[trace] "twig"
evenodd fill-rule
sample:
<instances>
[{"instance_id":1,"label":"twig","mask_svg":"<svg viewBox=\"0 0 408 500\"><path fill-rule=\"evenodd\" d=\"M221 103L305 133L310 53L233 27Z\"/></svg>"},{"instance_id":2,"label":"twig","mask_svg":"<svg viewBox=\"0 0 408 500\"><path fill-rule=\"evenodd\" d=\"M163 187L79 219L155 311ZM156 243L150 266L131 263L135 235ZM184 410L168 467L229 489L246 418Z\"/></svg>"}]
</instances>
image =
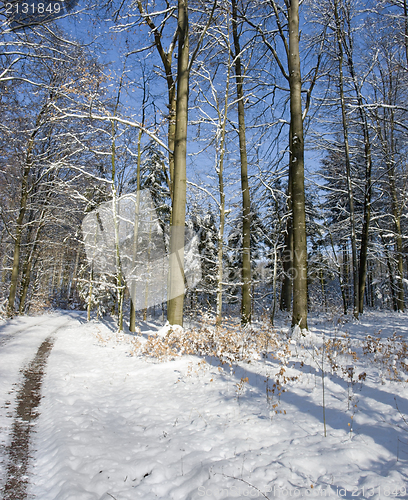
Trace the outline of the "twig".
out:
<instances>
[{"instance_id":1,"label":"twig","mask_svg":"<svg viewBox=\"0 0 408 500\"><path fill-rule=\"evenodd\" d=\"M268 496L265 495L262 491L252 484L245 480L241 478L239 478L222 473L223 476L228 478L238 480L244 483L253 488L257 491L265 498L268 500L270 500ZM213 473L216 474L218 473Z\"/></svg>"},{"instance_id":2,"label":"twig","mask_svg":"<svg viewBox=\"0 0 408 500\"><path fill-rule=\"evenodd\" d=\"M406 419L400 410L397 403L396 397L394 397L396 408L402 419L407 426L408 426L408 423Z\"/></svg>"}]
</instances>

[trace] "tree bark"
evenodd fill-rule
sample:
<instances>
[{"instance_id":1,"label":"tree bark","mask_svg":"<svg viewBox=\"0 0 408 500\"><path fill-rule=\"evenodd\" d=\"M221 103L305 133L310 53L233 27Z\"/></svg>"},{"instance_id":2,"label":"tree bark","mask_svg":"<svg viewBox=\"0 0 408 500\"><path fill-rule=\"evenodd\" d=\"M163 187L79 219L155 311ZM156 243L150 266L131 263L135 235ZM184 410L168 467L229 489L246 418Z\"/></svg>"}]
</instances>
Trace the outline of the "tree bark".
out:
<instances>
[{"instance_id":1,"label":"tree bark","mask_svg":"<svg viewBox=\"0 0 408 500\"><path fill-rule=\"evenodd\" d=\"M138 139L137 173L136 194L135 219L134 223L133 240L133 259L132 261L134 268L136 264L138 235L139 217L140 196L141 182L140 172L141 166L141 145L142 131L140 128ZM130 309L129 328L130 332L136 332L136 312L132 297L133 297L135 285L134 281L137 277L133 276L130 293ZM143 112L143 124L144 122L144 110Z\"/></svg>"},{"instance_id":2,"label":"tree bark","mask_svg":"<svg viewBox=\"0 0 408 500\"><path fill-rule=\"evenodd\" d=\"M44 212L42 212L39 224L37 228L31 250L27 254L23 267L22 278L22 288L20 296L19 311L20 315L24 314L25 304L28 293L30 282L31 276L31 272L33 260L38 246L39 241L39 237L43 226L43 222Z\"/></svg>"},{"instance_id":3,"label":"tree bark","mask_svg":"<svg viewBox=\"0 0 408 500\"><path fill-rule=\"evenodd\" d=\"M291 148L292 159L289 167L292 175L292 186L293 236L293 269L294 267L292 326L298 325L302 329L307 329L307 251L305 205L304 176L304 145L301 88L302 87L300 65L299 42L299 0L292 0L288 9L289 35L289 52L288 56L290 97L290 111L292 135Z\"/></svg>"},{"instance_id":4,"label":"tree bark","mask_svg":"<svg viewBox=\"0 0 408 500\"><path fill-rule=\"evenodd\" d=\"M383 120L383 125L382 127L380 118L377 113L378 129L378 133L382 143L383 153L385 157L385 162L387 166L387 172L389 192L391 203L392 216L394 225L395 239L395 251L398 271L396 277L396 309L402 313L405 308L405 302L403 280L403 241L401 225L401 217L402 213L401 204L398 200L395 169L395 141L394 132L395 128L394 113L393 109L389 109L389 120ZM391 95L392 78L392 74L389 75L390 83L390 93ZM390 108L394 104L390 99Z\"/></svg>"},{"instance_id":5,"label":"tree bark","mask_svg":"<svg viewBox=\"0 0 408 500\"><path fill-rule=\"evenodd\" d=\"M250 227L251 223L250 212L250 196L248 178L248 168L246 144L245 113L243 83L240 42L238 30L238 25L237 4L236 0L232 0L232 22L235 56L235 70L237 91L238 107L238 129L240 152L241 174L241 184L243 211L243 237L242 260L242 292L241 321L243 325L247 324L251 322L251 272L250 247Z\"/></svg>"},{"instance_id":6,"label":"tree bark","mask_svg":"<svg viewBox=\"0 0 408 500\"><path fill-rule=\"evenodd\" d=\"M14 245L12 271L8 302L7 314L12 317L15 311L14 307L18 284L18 278L20 270L20 258L21 246L23 227L23 223L26 212L29 195L29 178L33 163L33 154L35 138L40 128L44 116L48 110L49 106L49 101L42 108L37 117L34 129L30 136L28 142L24 168L22 178L22 185L21 190L19 214L16 221L16 226L14 238Z\"/></svg>"},{"instance_id":7,"label":"tree bark","mask_svg":"<svg viewBox=\"0 0 408 500\"><path fill-rule=\"evenodd\" d=\"M218 269L217 274L217 288L216 311L216 325L218 326L222 324L223 286L223 255L225 216L225 202L224 181L223 172L225 149L226 126L228 113L228 104L230 75L230 60L228 57L227 78L224 105L224 116L222 117L217 100L217 108L219 120L221 124L220 151L219 164L217 170L219 189L220 202L219 206L220 216L220 224L218 233L217 264Z\"/></svg>"},{"instance_id":8,"label":"tree bark","mask_svg":"<svg viewBox=\"0 0 408 500\"><path fill-rule=\"evenodd\" d=\"M364 306L364 299L367 274L367 262L369 239L369 230L371 218L372 172L372 166L371 147L367 117L367 114L364 107L364 103L360 88L358 84L354 66L352 41L350 27L348 29L348 44L343 37L344 46L347 56L347 63L356 96L363 134L365 169L365 181L363 211L363 224L361 238L361 243L359 259L359 280L358 284L359 288L358 294L359 302L358 312L363 314Z\"/></svg>"},{"instance_id":9,"label":"tree bark","mask_svg":"<svg viewBox=\"0 0 408 500\"><path fill-rule=\"evenodd\" d=\"M334 10L336 25L336 35L338 48L339 66L339 89L342 118L346 174L346 178L349 206L349 216L351 232L350 238L351 242L352 256L353 294L353 312L355 317L358 318L359 310L359 280L357 254L357 242L355 224L355 220L354 199L352 183L348 128L346 113L346 107L344 91L343 60L344 62L343 42L344 34L341 28L341 22L338 10L338 0L334 1Z\"/></svg>"},{"instance_id":10,"label":"tree bark","mask_svg":"<svg viewBox=\"0 0 408 500\"><path fill-rule=\"evenodd\" d=\"M282 285L280 306L280 310L290 312L292 303L293 273L293 225L292 202L292 170L290 167L292 160L291 146L292 140L292 134L290 128L289 137L289 171L287 195L287 203L288 215L286 223L285 242L285 247L282 258L283 262L283 268L284 276Z\"/></svg>"},{"instance_id":11,"label":"tree bark","mask_svg":"<svg viewBox=\"0 0 408 500\"><path fill-rule=\"evenodd\" d=\"M182 326L183 322L184 288L184 249L186 193L186 165L187 143L188 107L189 87L189 36L188 11L187 0L178 0L178 60L175 139L174 160L174 178L172 212L170 244L169 277L168 291L169 295L168 306L168 320L171 325L177 324Z\"/></svg>"}]
</instances>

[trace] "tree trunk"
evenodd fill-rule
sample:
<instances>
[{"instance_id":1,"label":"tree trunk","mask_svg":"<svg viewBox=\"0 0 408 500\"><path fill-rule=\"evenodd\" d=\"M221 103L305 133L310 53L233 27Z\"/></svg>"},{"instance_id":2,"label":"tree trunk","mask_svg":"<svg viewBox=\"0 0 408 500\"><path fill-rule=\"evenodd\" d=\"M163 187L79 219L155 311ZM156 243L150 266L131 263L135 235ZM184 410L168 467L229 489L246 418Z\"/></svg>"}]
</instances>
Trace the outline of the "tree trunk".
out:
<instances>
[{"instance_id":1,"label":"tree trunk","mask_svg":"<svg viewBox=\"0 0 408 500\"><path fill-rule=\"evenodd\" d=\"M71 297L72 286L75 281L76 283L76 279L79 261L80 251L81 250L77 249L74 267L71 278L70 278L68 286L67 295L67 299L68 303Z\"/></svg>"},{"instance_id":2,"label":"tree trunk","mask_svg":"<svg viewBox=\"0 0 408 500\"><path fill-rule=\"evenodd\" d=\"M230 80L230 58L228 59L227 78L224 105L224 114L223 118L217 101L218 118L221 124L220 151L219 163L217 171L218 177L220 201L219 207L220 215L220 224L218 234L217 261L217 287L216 310L216 325L221 325L222 321L222 309L223 287L223 250L224 238L225 216L225 197L223 172L225 149L225 145L226 127L228 111L229 84Z\"/></svg>"},{"instance_id":3,"label":"tree trunk","mask_svg":"<svg viewBox=\"0 0 408 500\"><path fill-rule=\"evenodd\" d=\"M27 255L23 266L22 279L22 289L20 297L19 309L19 313L21 316L24 312L26 299L28 294L31 276L31 272L33 260L38 246L39 238L43 225L42 220L45 212L42 212L39 224L37 228L34 240L32 243L32 247L30 251Z\"/></svg>"},{"instance_id":4,"label":"tree trunk","mask_svg":"<svg viewBox=\"0 0 408 500\"><path fill-rule=\"evenodd\" d=\"M188 107L189 87L189 44L187 0L178 0L178 60L175 139L174 160L174 178L172 212L170 246L168 300L168 320L170 324L183 325L184 285L184 242L186 195L186 165L187 143Z\"/></svg>"},{"instance_id":5,"label":"tree trunk","mask_svg":"<svg viewBox=\"0 0 408 500\"><path fill-rule=\"evenodd\" d=\"M141 145L142 131L140 128L138 139L137 173L136 196L135 216L133 236L133 255L132 264L135 269L136 264L138 235L139 217L140 194L141 184L140 170L141 166ZM136 312L132 297L134 296L135 290L135 281L137 277L133 275L132 279L130 293L130 311L129 328L130 332L136 332ZM144 109L143 111L143 124L144 122Z\"/></svg>"},{"instance_id":6,"label":"tree trunk","mask_svg":"<svg viewBox=\"0 0 408 500\"><path fill-rule=\"evenodd\" d=\"M394 143L394 113L391 109L391 122L389 126L390 132L390 137L389 141L391 146L391 151L389 151L387 138L386 136L383 142L387 159L388 180L390 192L395 234L395 245L397 261L397 266L398 272L396 277L397 289L396 299L398 311L403 312L405 308L403 280L403 249L401 223L401 209L399 206L395 178ZM387 124L383 124L387 127Z\"/></svg>"},{"instance_id":7,"label":"tree trunk","mask_svg":"<svg viewBox=\"0 0 408 500\"><path fill-rule=\"evenodd\" d=\"M288 180L287 201L288 217L286 222L285 243L285 248L282 255L284 278L283 278L281 294L280 309L288 312L291 310L292 300L293 276L293 224L292 201L292 170L290 166L292 162L292 155L291 151L292 137L291 130L290 128L289 137L289 175Z\"/></svg>"},{"instance_id":8,"label":"tree trunk","mask_svg":"<svg viewBox=\"0 0 408 500\"><path fill-rule=\"evenodd\" d=\"M93 265L92 265L90 273L89 282L88 305L87 303L87 321L89 322L91 318L92 301L93 285Z\"/></svg>"},{"instance_id":9,"label":"tree trunk","mask_svg":"<svg viewBox=\"0 0 408 500\"><path fill-rule=\"evenodd\" d=\"M290 111L292 135L291 148L292 159L289 167L292 175L292 200L293 222L293 267L294 271L293 288L293 299L292 326L298 325L302 329L307 329L307 251L305 205L304 176L304 146L301 89L302 85L300 67L299 40L299 0L292 0L288 9L289 31L289 51L288 58L290 94Z\"/></svg>"},{"instance_id":10,"label":"tree trunk","mask_svg":"<svg viewBox=\"0 0 408 500\"><path fill-rule=\"evenodd\" d=\"M348 250L346 242L343 245L343 249L342 253L343 255L342 264L342 268L341 272L343 276L342 284L343 282L343 296L344 314L347 314L347 310L350 304L350 289L349 266L349 259Z\"/></svg>"},{"instance_id":11,"label":"tree trunk","mask_svg":"<svg viewBox=\"0 0 408 500\"><path fill-rule=\"evenodd\" d=\"M398 310L397 300L395 292L395 282L391 259L390 257L390 253L385 241L384 237L380 232L380 237L383 245L385 254L389 277L390 285L391 298L392 302L393 310L396 311Z\"/></svg>"},{"instance_id":12,"label":"tree trunk","mask_svg":"<svg viewBox=\"0 0 408 500\"><path fill-rule=\"evenodd\" d=\"M20 260L21 244L23 228L23 223L27 207L29 192L28 180L32 164L32 152L34 144L34 135L29 143L26 159L26 164L23 175L21 193L19 214L16 221L16 228L14 238L14 244L13 259L11 279L8 302L8 315L13 316L15 309L15 298L17 293L19 270L20 272Z\"/></svg>"},{"instance_id":13,"label":"tree trunk","mask_svg":"<svg viewBox=\"0 0 408 500\"><path fill-rule=\"evenodd\" d=\"M359 288L358 294L359 302L358 312L363 314L364 306L364 300L367 272L367 262L369 239L369 231L371 216L371 206L372 184L371 178L372 168L371 148L368 123L362 95L358 84L354 66L352 40L350 30L348 30L349 44L344 39L344 45L347 55L347 63L356 96L362 128L364 147L365 171L364 206L363 209L363 223L359 261L359 280L358 284Z\"/></svg>"},{"instance_id":14,"label":"tree trunk","mask_svg":"<svg viewBox=\"0 0 408 500\"><path fill-rule=\"evenodd\" d=\"M20 259L21 243L24 217L26 212L29 195L29 184L28 186L29 177L33 164L33 153L35 138L40 129L44 117L47 113L49 108L49 103L53 100L53 96L51 95L48 101L44 105L37 116L34 129L30 136L28 142L24 168L22 179L22 183L19 214L17 218L14 240L13 262L10 288L9 293L7 314L11 316L14 314L14 304L17 291L19 271L20 269Z\"/></svg>"},{"instance_id":15,"label":"tree trunk","mask_svg":"<svg viewBox=\"0 0 408 500\"><path fill-rule=\"evenodd\" d=\"M235 69L237 90L238 108L238 129L240 152L241 174L241 183L243 210L243 237L242 260L242 292L241 321L243 325L247 324L251 322L251 271L250 248L250 227L251 223L250 216L250 196L248 178L248 167L246 145L245 113L244 102L243 81L241 59L241 51L238 30L238 22L237 5L236 0L232 0L232 22L235 56Z\"/></svg>"},{"instance_id":16,"label":"tree trunk","mask_svg":"<svg viewBox=\"0 0 408 500\"><path fill-rule=\"evenodd\" d=\"M355 224L354 200L352 184L348 130L348 126L346 114L346 106L344 92L343 62L344 58L343 47L343 42L344 34L341 27L341 23L338 11L338 0L335 0L334 9L338 50L339 66L339 88L343 130L346 176L349 206L349 214L351 232L350 239L351 243L352 255L353 295L353 312L355 317L358 318L359 310L359 280L357 254L357 242Z\"/></svg>"}]
</instances>

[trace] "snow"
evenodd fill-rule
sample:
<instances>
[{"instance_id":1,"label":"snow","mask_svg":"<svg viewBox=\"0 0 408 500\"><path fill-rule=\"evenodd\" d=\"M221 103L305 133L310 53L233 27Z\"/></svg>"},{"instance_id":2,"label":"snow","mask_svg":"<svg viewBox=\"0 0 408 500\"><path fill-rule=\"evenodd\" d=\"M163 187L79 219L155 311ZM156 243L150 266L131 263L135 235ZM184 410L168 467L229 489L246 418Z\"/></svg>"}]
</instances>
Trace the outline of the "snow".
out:
<instances>
[{"instance_id":1,"label":"snow","mask_svg":"<svg viewBox=\"0 0 408 500\"><path fill-rule=\"evenodd\" d=\"M295 343L282 335L282 356L286 356L287 365L270 358L220 366L216 359L184 356L162 361L137 353L133 335L116 333L112 323L85 322L83 313L65 313L14 320L1 325L0 374L2 378L0 407L10 404L0 421L0 438L3 446L7 444L12 421L9 415L14 409L15 384L19 381L21 367L33 357L42 340L52 333L56 340L49 358L42 388L43 397L35 427L30 475L29 497L48 500L200 499L326 497L341 498L408 498L405 490L408 467L408 426L401 417L408 414L407 373L401 372L402 381L390 380L385 351L372 353L370 358L362 357L362 345L367 334L384 341L395 333L408 337L408 315L374 312L365 314L360 321L323 316L310 321L310 334L298 336ZM322 399L321 353L323 333L326 341L342 339L343 350L337 348L336 363L354 368L355 378L349 384L340 369L333 372L325 359L325 389L327 437L324 437ZM298 377L287 382L280 397L268 391L283 365L288 377ZM141 337L159 331L162 339L169 327L144 322ZM366 373L365 380L356 379L359 373ZM352 359L355 350L359 359Z\"/></svg>"},{"instance_id":2,"label":"snow","mask_svg":"<svg viewBox=\"0 0 408 500\"><path fill-rule=\"evenodd\" d=\"M35 317L24 317L0 323L0 420L0 478L4 476L4 461L3 452L10 440L10 418L15 408L16 388L22 377L22 372L34 356L39 346L46 337L55 334L67 325L71 320L69 315L52 314Z\"/></svg>"}]
</instances>

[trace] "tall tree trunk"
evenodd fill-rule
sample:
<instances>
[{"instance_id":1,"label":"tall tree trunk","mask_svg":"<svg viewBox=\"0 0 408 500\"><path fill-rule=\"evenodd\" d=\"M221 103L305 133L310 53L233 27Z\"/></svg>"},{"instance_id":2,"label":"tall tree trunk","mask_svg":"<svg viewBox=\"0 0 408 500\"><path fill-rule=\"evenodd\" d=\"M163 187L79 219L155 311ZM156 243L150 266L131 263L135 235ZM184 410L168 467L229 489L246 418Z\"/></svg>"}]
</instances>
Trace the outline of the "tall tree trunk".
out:
<instances>
[{"instance_id":1,"label":"tall tree trunk","mask_svg":"<svg viewBox=\"0 0 408 500\"><path fill-rule=\"evenodd\" d=\"M397 300L395 292L395 282L391 259L390 256L390 252L388 248L384 237L382 233L380 231L380 236L384 250L385 254L390 284L390 289L393 308L394 312L398 310Z\"/></svg>"},{"instance_id":2,"label":"tall tree trunk","mask_svg":"<svg viewBox=\"0 0 408 500\"><path fill-rule=\"evenodd\" d=\"M67 299L68 303L71 297L72 286L75 281L76 283L76 279L79 261L80 253L79 249L77 249L76 254L74 268L71 277L69 281L67 292Z\"/></svg>"},{"instance_id":3,"label":"tall tree trunk","mask_svg":"<svg viewBox=\"0 0 408 500\"><path fill-rule=\"evenodd\" d=\"M405 309L405 303L403 279L403 241L401 225L401 209L398 200L395 178L395 170L394 153L395 149L394 130L394 112L391 108L391 125L390 129L391 137L390 139L392 151L391 164L391 169L388 170L388 175L390 191L392 203L392 208L394 223L396 237L395 238L395 244L397 256L397 266L398 270L397 281L397 305L398 311L403 312ZM406 1L405 3L405 10L406 8ZM408 45L408 38L406 42Z\"/></svg>"},{"instance_id":4,"label":"tall tree trunk","mask_svg":"<svg viewBox=\"0 0 408 500\"><path fill-rule=\"evenodd\" d=\"M291 128L290 127L289 136L289 171L287 195L287 202L288 216L286 221L285 246L282 257L284 277L283 278L281 294L280 309L288 312L291 310L292 300L293 276L293 224L292 201L292 170L290 166L292 162L292 154L291 150L292 138Z\"/></svg>"},{"instance_id":5,"label":"tall tree trunk","mask_svg":"<svg viewBox=\"0 0 408 500\"><path fill-rule=\"evenodd\" d=\"M277 280L278 258L278 249L277 251L278 240L275 240L273 247L273 262L272 285L272 291L273 295L272 310L270 317L271 324L273 327L274 323L274 322L277 304Z\"/></svg>"},{"instance_id":6,"label":"tall tree trunk","mask_svg":"<svg viewBox=\"0 0 408 500\"><path fill-rule=\"evenodd\" d=\"M92 301L93 287L93 280L94 276L93 269L93 264L91 264L91 268L89 278L89 289L88 294L87 313L87 321L89 322L91 318Z\"/></svg>"},{"instance_id":7,"label":"tall tree trunk","mask_svg":"<svg viewBox=\"0 0 408 500\"><path fill-rule=\"evenodd\" d=\"M361 238L361 243L359 259L359 290L358 294L359 300L359 305L358 312L363 314L364 306L364 298L367 274L367 262L369 239L369 230L371 218L372 172L372 166L371 147L367 115L364 105L364 102L358 82L354 66L352 39L349 26L347 32L348 40L347 44L343 36L344 46L347 56L347 63L356 96L362 128L364 147L365 171L364 204L363 205L363 224Z\"/></svg>"},{"instance_id":8,"label":"tall tree trunk","mask_svg":"<svg viewBox=\"0 0 408 500\"><path fill-rule=\"evenodd\" d=\"M187 0L178 0L178 60L175 139L174 160L174 178L172 212L170 246L168 300L168 320L170 324L183 325L184 285L184 247L186 192L186 165L187 143L188 107L189 87L189 40L188 9Z\"/></svg>"},{"instance_id":9,"label":"tall tree trunk","mask_svg":"<svg viewBox=\"0 0 408 500\"><path fill-rule=\"evenodd\" d=\"M224 181L223 172L225 149L226 125L227 121L228 109L229 85L230 81L230 51L229 54L227 72L227 79L225 92L224 109L224 113L223 117L217 99L217 108L219 121L221 124L220 151L219 156L219 164L217 170L219 189L220 202L219 206L220 218L220 224L218 233L217 250L217 287L216 310L216 325L220 326L222 322L223 276L223 255L225 216L225 202Z\"/></svg>"},{"instance_id":10,"label":"tall tree trunk","mask_svg":"<svg viewBox=\"0 0 408 500\"><path fill-rule=\"evenodd\" d=\"M334 12L336 24L336 35L338 48L339 70L339 89L342 118L346 175L347 188L349 205L349 216L351 232L350 236L351 246L353 285L353 312L355 317L358 318L359 310L359 280L357 254L357 241L355 223L355 219L354 200L351 173L350 151L349 146L348 126L346 114L346 105L344 93L344 87L343 64L344 59L343 44L344 33L342 29L341 22L338 10L338 0L334 1Z\"/></svg>"},{"instance_id":11,"label":"tall tree trunk","mask_svg":"<svg viewBox=\"0 0 408 500\"><path fill-rule=\"evenodd\" d=\"M289 52L288 56L290 95L290 111L292 135L291 148L292 159L289 167L292 175L292 201L293 223L293 269L294 267L292 326L298 325L302 329L307 329L307 251L305 205L304 174L304 145L301 88L302 87L300 67L299 40L299 0L292 0L288 9L289 35Z\"/></svg>"},{"instance_id":12,"label":"tall tree trunk","mask_svg":"<svg viewBox=\"0 0 408 500\"><path fill-rule=\"evenodd\" d=\"M247 324L251 322L251 271L250 248L250 227L251 223L250 216L250 196L248 178L248 168L246 144L245 113L242 69L241 60L241 52L238 28L238 23L237 4L236 0L232 0L232 23L235 57L235 69L237 93L238 105L238 129L240 152L241 174L241 184L243 211L243 237L242 260L242 292L241 321L243 325Z\"/></svg>"},{"instance_id":13,"label":"tall tree trunk","mask_svg":"<svg viewBox=\"0 0 408 500\"><path fill-rule=\"evenodd\" d=\"M405 302L403 282L403 248L401 222L401 209L398 200L395 175L395 159L394 155L395 149L394 129L395 130L394 114L390 101L389 120L385 121L382 128L379 117L377 114L378 126L378 133L381 140L387 168L388 184L391 201L391 206L394 225L395 239L395 249L398 271L396 277L396 300L397 310L403 312L405 308Z\"/></svg>"},{"instance_id":14,"label":"tall tree trunk","mask_svg":"<svg viewBox=\"0 0 408 500\"><path fill-rule=\"evenodd\" d=\"M43 106L37 116L34 128L30 136L28 141L22 180L19 214L16 221L16 228L14 238L14 245L12 271L10 288L9 293L7 313L12 316L14 313L14 306L18 283L18 279L20 268L20 255L24 216L26 212L30 189L28 184L30 174L33 164L33 154L35 139L39 131L45 115L48 113L50 103L54 98L52 91L47 101Z\"/></svg>"},{"instance_id":15,"label":"tall tree trunk","mask_svg":"<svg viewBox=\"0 0 408 500\"><path fill-rule=\"evenodd\" d=\"M348 251L347 244L345 241L343 244L343 248L342 255L343 253L342 265L342 269L341 271L343 278L344 299L343 302L345 306L344 314L347 314L347 310L350 304L350 289L349 266L349 256Z\"/></svg>"},{"instance_id":16,"label":"tall tree trunk","mask_svg":"<svg viewBox=\"0 0 408 500\"><path fill-rule=\"evenodd\" d=\"M22 277L22 288L20 296L19 313L21 316L24 312L26 299L28 294L31 276L31 272L33 260L38 246L39 241L39 237L43 226L43 218L45 214L43 210L41 215L39 224L37 228L31 250L27 253L25 261L23 266Z\"/></svg>"},{"instance_id":17,"label":"tall tree trunk","mask_svg":"<svg viewBox=\"0 0 408 500\"><path fill-rule=\"evenodd\" d=\"M133 236L133 255L132 264L135 268L136 265L138 236L139 214L140 198L141 180L140 172L141 166L141 145L142 131L140 128L138 139L137 173L136 192L136 197L135 216ZM133 276L132 278L130 293L130 311L129 328L130 332L136 332L136 312L132 297L134 296L136 283L135 285L136 276ZM144 123L144 109L143 111L143 125Z\"/></svg>"},{"instance_id":18,"label":"tall tree trunk","mask_svg":"<svg viewBox=\"0 0 408 500\"><path fill-rule=\"evenodd\" d=\"M17 293L18 283L18 279L20 268L20 258L21 246L23 227L23 223L27 207L29 195L29 187L28 182L33 160L32 156L33 152L35 134L33 134L30 139L27 150L25 166L22 179L22 186L21 190L19 214L16 221L16 226L14 238L14 245L12 271L8 302L8 315L13 316L15 309L15 298Z\"/></svg>"},{"instance_id":19,"label":"tall tree trunk","mask_svg":"<svg viewBox=\"0 0 408 500\"><path fill-rule=\"evenodd\" d=\"M22 225L26 209L27 203L27 193L26 186L23 185L23 192L21 198L19 215L16 222L16 228L14 238L14 244L13 259L11 279L8 302L8 310L7 312L9 316L13 316L15 309L15 299L17 292L18 280L20 265L20 258L21 246L22 232L23 228Z\"/></svg>"}]
</instances>

